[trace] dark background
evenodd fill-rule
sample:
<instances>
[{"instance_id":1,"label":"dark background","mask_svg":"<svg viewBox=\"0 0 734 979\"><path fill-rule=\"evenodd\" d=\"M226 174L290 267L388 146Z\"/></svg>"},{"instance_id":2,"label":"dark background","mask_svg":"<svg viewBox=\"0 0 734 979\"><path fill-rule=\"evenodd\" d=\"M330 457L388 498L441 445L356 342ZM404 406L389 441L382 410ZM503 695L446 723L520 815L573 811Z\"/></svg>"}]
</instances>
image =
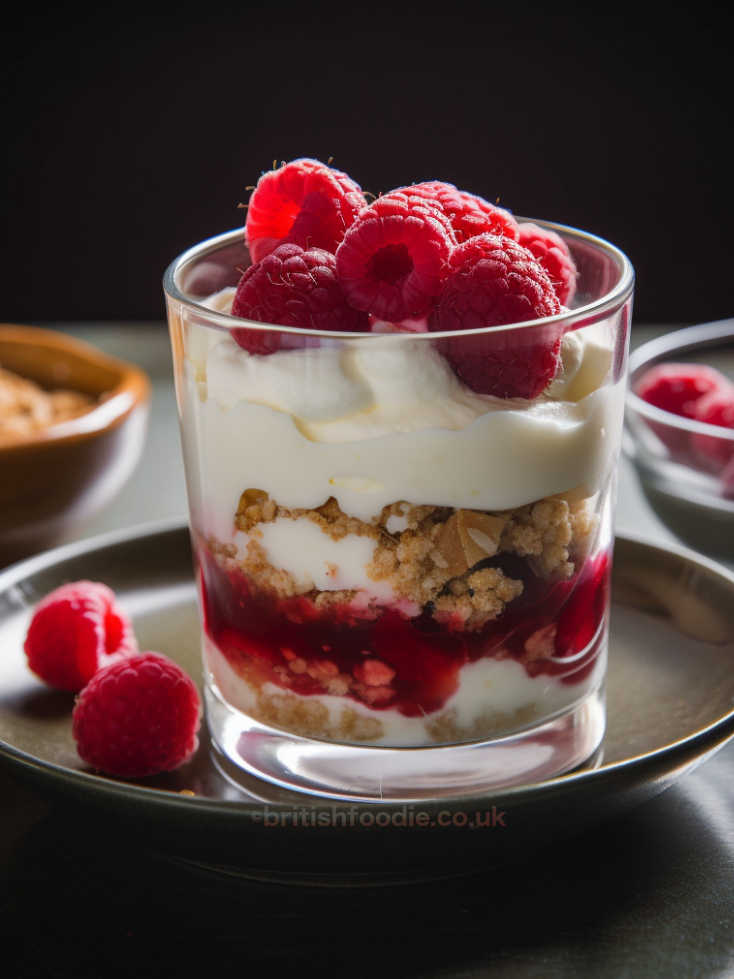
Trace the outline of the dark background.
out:
<instances>
[{"instance_id":1,"label":"dark background","mask_svg":"<svg viewBox=\"0 0 734 979\"><path fill-rule=\"evenodd\" d=\"M638 275L635 317L640 322L689 323L730 316L731 164L728 154L731 92L727 22L699 7L644 20L621 9L585 14L506 2L472 9L449 3L451 15L385 8L268 5L186 13L186 8L149 16L108 8L83 18L73 10L33 16L11 31L1 70L6 94L7 234L3 265L4 320L24 322L164 318L160 277L169 260L198 240L242 224L246 187L276 160L305 155L328 159L374 193L426 178L441 178L500 202L519 215L542 217L585 228L616 243L630 256Z\"/></svg>"}]
</instances>

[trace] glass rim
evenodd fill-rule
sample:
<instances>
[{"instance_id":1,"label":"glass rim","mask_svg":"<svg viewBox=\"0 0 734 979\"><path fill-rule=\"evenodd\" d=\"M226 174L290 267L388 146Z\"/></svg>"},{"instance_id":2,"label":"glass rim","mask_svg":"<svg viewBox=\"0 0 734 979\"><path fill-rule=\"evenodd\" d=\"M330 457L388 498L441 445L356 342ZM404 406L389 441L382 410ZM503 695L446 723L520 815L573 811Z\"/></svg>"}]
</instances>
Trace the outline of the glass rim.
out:
<instances>
[{"instance_id":1,"label":"glass rim","mask_svg":"<svg viewBox=\"0 0 734 979\"><path fill-rule=\"evenodd\" d=\"M573 227L540 219L515 216L517 221L523 223L530 222L568 238L585 242L613 259L619 271L618 281L607 293L587 304L551 316L504 325L453 331L376 333L328 331L257 322L214 310L192 299L184 293L179 284L180 275L185 267L196 258L202 258L243 238L242 227L213 236L192 246L177 256L166 268L163 278L164 294L195 314L224 329L246 328L264 332L274 331L309 337L350 340L361 339L372 336L390 340L396 337L402 340L427 338L431 340L462 337L557 324L577 328L595 323L620 308L633 292L635 277L634 268L625 253L605 239Z\"/></svg>"},{"instance_id":2,"label":"glass rim","mask_svg":"<svg viewBox=\"0 0 734 979\"><path fill-rule=\"evenodd\" d=\"M734 429L727 428L679 416L646 402L629 389L627 393L627 407L629 411L644 418L648 421L675 431L716 438L726 442L734 442Z\"/></svg>"}]
</instances>

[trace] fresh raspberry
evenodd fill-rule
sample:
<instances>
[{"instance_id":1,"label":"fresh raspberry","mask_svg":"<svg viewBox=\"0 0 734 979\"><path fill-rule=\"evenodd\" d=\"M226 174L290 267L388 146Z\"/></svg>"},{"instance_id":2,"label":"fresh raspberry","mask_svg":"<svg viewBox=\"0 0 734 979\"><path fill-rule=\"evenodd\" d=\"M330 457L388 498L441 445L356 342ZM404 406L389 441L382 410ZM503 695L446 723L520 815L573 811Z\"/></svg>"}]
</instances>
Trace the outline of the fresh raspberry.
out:
<instances>
[{"instance_id":1,"label":"fresh raspberry","mask_svg":"<svg viewBox=\"0 0 734 979\"><path fill-rule=\"evenodd\" d=\"M643 400L663 410L682 417L695 418L697 404L703 397L711 392L727 386L728 382L725 376L711 367L693 363L664 363L653 367L646 371L635 386L635 393Z\"/></svg>"},{"instance_id":2,"label":"fresh raspberry","mask_svg":"<svg viewBox=\"0 0 734 979\"><path fill-rule=\"evenodd\" d=\"M249 200L245 231L245 238L253 262L258 262L283 242L291 242L306 248L322 248L333 253L359 211L366 206L367 202L359 186L346 174L313 159L301 158L263 174Z\"/></svg>"},{"instance_id":3,"label":"fresh raspberry","mask_svg":"<svg viewBox=\"0 0 734 979\"><path fill-rule=\"evenodd\" d=\"M30 669L45 682L59 689L74 692L80 691L100 668L115 660L137 652L137 646L130 621L117 605L114 593L105 584L83 580L63 585L50 593L38 604L31 620L24 647Z\"/></svg>"},{"instance_id":4,"label":"fresh raspberry","mask_svg":"<svg viewBox=\"0 0 734 979\"><path fill-rule=\"evenodd\" d=\"M683 417L691 419L696 417L696 407L699 401L710 392L715 391L728 384L725 376L713 368L693 363L664 363L655 366L646 371L635 386L635 393L643 400L664 411ZM685 458L690 454L689 433L664 422L648 421L647 424L674 457Z\"/></svg>"},{"instance_id":5,"label":"fresh raspberry","mask_svg":"<svg viewBox=\"0 0 734 979\"><path fill-rule=\"evenodd\" d=\"M401 189L405 192L423 197L437 204L450 221L457 244L482 233L489 233L518 240L518 225L512 214L505 209L492 204L478 196L458 189L452 184L439 181L431 181L417 184Z\"/></svg>"},{"instance_id":6,"label":"fresh raspberry","mask_svg":"<svg viewBox=\"0 0 734 979\"><path fill-rule=\"evenodd\" d=\"M553 284L560 303L567 307L576 292L577 268L566 243L560 235L549 229L544 229L532 223L528 222L519 224L519 243L530 251L545 269Z\"/></svg>"},{"instance_id":7,"label":"fresh raspberry","mask_svg":"<svg viewBox=\"0 0 734 979\"><path fill-rule=\"evenodd\" d=\"M294 244L284 244L245 271L237 287L232 306L232 315L259 322L315 330L350 332L364 332L369 330L369 317L348 304L336 273L336 260L333 254L318 248L304 249ZM268 354L282 348L304 346L304 337L271 331L260 331L237 328L231 332L237 343L252 354Z\"/></svg>"},{"instance_id":8,"label":"fresh raspberry","mask_svg":"<svg viewBox=\"0 0 734 979\"><path fill-rule=\"evenodd\" d=\"M450 272L443 289L437 311L438 322L441 330L462 330L512 324L557 314L562 310L548 275L529 251L510 239L488 234L483 234L469 239L454 249L450 259Z\"/></svg>"},{"instance_id":9,"label":"fresh raspberry","mask_svg":"<svg viewBox=\"0 0 734 979\"><path fill-rule=\"evenodd\" d=\"M557 314L561 307L548 275L529 251L510 239L487 234L483 234L469 239L453 251L450 261L450 272L431 322L432 330L449 331L479 329L527 321ZM458 337L441 342L441 347L459 377L476 392L501 397L535 398L550 382L558 369L562 329L554 325Z\"/></svg>"},{"instance_id":10,"label":"fresh raspberry","mask_svg":"<svg viewBox=\"0 0 734 979\"><path fill-rule=\"evenodd\" d=\"M710 392L696 402L694 418L698 421L730 430L734 430L734 386L728 384ZM734 440L711 435L693 434L691 440L693 451L708 467L717 472L725 468L734 456Z\"/></svg>"},{"instance_id":11,"label":"fresh raspberry","mask_svg":"<svg viewBox=\"0 0 734 979\"><path fill-rule=\"evenodd\" d=\"M412 194L408 191L394 191L379 198L361 212L347 232L337 251L337 273L350 305L369 313L378 319L394 322L421 317L427 312L438 295L448 269L448 259L455 241L449 220L437 206L423 197Z\"/></svg>"},{"instance_id":12,"label":"fresh raspberry","mask_svg":"<svg viewBox=\"0 0 734 979\"><path fill-rule=\"evenodd\" d=\"M200 720L200 702L198 692L192 680L176 663L159 653L143 652L137 656L115 662L101 670L93 677L78 697L73 712L73 733L80 757L94 768L109 774L127 777L140 777L174 769L189 759L198 746L197 732Z\"/></svg>"}]
</instances>

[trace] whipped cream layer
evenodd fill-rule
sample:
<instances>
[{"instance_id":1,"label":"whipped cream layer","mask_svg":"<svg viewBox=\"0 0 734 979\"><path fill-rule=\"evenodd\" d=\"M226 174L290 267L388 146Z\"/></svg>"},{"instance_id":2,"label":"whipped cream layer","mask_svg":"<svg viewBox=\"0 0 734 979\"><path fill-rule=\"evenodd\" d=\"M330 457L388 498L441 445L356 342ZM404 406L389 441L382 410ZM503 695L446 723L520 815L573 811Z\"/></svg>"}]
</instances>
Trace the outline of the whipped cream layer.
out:
<instances>
[{"instance_id":1,"label":"whipped cream layer","mask_svg":"<svg viewBox=\"0 0 734 979\"><path fill-rule=\"evenodd\" d=\"M373 557L376 542L369 537L352 534L336 539L325 533L313 522L305 517L294 520L280 517L273 521L260 525L252 535L238 530L233 537L239 558L244 559L249 542L254 539L262 550L267 561L273 566L290 574L300 591L360 590L379 600L388 601L394 599L393 590L386 582L372 580L366 572Z\"/></svg>"},{"instance_id":2,"label":"whipped cream layer","mask_svg":"<svg viewBox=\"0 0 734 979\"><path fill-rule=\"evenodd\" d=\"M188 323L183 431L192 507L204 532L229 541L234 534L233 520L241 493L247 488L262 489L284 507L317 508L333 495L343 511L368 522L386 505L399 500L469 509L504 510L570 490L590 496L604 485L615 461L623 415L624 382L607 383L613 353L603 323L565 336L563 346L563 369L544 395L534 401L502 399L478 395L464 386L434 346L419 337L370 335L317 348L277 352L267 356L252 356L223 331ZM212 296L208 305L226 312L232 290Z\"/></svg>"}]
</instances>

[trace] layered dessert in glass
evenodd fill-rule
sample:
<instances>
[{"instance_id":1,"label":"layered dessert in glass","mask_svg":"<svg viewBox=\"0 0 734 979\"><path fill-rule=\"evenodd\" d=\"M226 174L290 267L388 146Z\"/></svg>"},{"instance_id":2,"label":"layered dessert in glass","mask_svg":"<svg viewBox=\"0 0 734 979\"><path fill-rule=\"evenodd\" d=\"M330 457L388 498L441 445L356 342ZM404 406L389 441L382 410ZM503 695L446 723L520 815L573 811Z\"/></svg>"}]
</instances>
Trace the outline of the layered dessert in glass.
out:
<instances>
[{"instance_id":1,"label":"layered dessert in glass","mask_svg":"<svg viewBox=\"0 0 734 979\"><path fill-rule=\"evenodd\" d=\"M402 748L493 742L537 729L568 716L603 689L611 566L611 506L622 421L632 277L628 262L613 246L580 232L515 219L508 212L439 181L398 189L368 204L350 178L316 161L296 161L265 174L251 197L245 234L232 232L190 250L168 269L166 285L201 607L204 655L210 690L235 718L296 737L349 745Z\"/></svg>"}]
</instances>

